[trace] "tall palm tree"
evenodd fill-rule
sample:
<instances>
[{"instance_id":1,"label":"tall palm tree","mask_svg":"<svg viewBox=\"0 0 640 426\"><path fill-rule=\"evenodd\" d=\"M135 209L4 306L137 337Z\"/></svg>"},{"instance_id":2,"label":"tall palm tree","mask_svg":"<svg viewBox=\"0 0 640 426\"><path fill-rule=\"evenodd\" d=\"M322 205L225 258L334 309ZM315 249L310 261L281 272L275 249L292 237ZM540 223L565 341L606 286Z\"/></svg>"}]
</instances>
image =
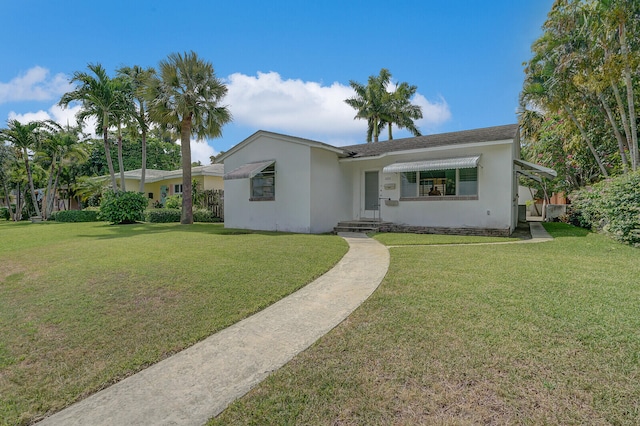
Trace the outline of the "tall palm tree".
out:
<instances>
[{"instance_id":1,"label":"tall palm tree","mask_svg":"<svg viewBox=\"0 0 640 426\"><path fill-rule=\"evenodd\" d=\"M367 138L367 142L371 142L373 136L373 142L378 142L379 135L384 123L391 122L391 111L387 89L388 84L390 83L391 75L388 69L382 68L378 76L370 76L366 86L353 80L350 81L350 85L356 93L354 97L346 99L345 102L357 111L354 119L366 119L368 123Z\"/></svg>"},{"instance_id":2,"label":"tall palm tree","mask_svg":"<svg viewBox=\"0 0 640 426\"><path fill-rule=\"evenodd\" d=\"M388 114L391 120L387 122L388 130L389 140L393 140L392 129L393 124L397 125L399 129L407 128L414 136L421 136L421 133L415 124L414 120L421 119L423 116L421 107L411 103L411 99L415 94L417 90L417 86L403 82L396 85L395 91L388 93L390 110Z\"/></svg>"},{"instance_id":3,"label":"tall palm tree","mask_svg":"<svg viewBox=\"0 0 640 426\"><path fill-rule=\"evenodd\" d=\"M231 114L227 107L218 105L227 93L227 87L216 77L212 64L199 58L195 52L173 53L159 63L159 75L151 79L147 93L151 116L154 121L170 128L180 134L182 158L183 190L181 224L193 224L192 197L191 161L190 139L193 135L199 140L209 137L219 137L222 133L222 126L232 120Z\"/></svg>"},{"instance_id":4,"label":"tall palm tree","mask_svg":"<svg viewBox=\"0 0 640 426\"><path fill-rule=\"evenodd\" d=\"M143 68L138 65L121 67L117 71L118 75L128 80L132 90L136 105L132 113L132 117L136 123L141 133L141 150L142 154L141 169L141 177L139 185L139 192L144 192L144 188L146 176L147 150L147 135L149 128L150 121L147 102L144 96L148 81L155 75L155 69L151 67Z\"/></svg>"},{"instance_id":5,"label":"tall palm tree","mask_svg":"<svg viewBox=\"0 0 640 426\"><path fill-rule=\"evenodd\" d=\"M113 164L110 153L108 137L108 130L114 115L121 105L118 83L113 81L107 74L104 68L99 64L89 64L88 68L92 73L80 72L75 72L71 81L77 84L76 89L63 95L58 105L66 107L72 102L76 101L82 103L82 109L77 115L78 121L82 122L89 117L96 117L98 130L103 134L103 141L107 163L114 191L118 189Z\"/></svg>"},{"instance_id":6,"label":"tall palm tree","mask_svg":"<svg viewBox=\"0 0 640 426\"><path fill-rule=\"evenodd\" d=\"M41 121L33 121L26 124L22 124L17 120L13 119L8 121L8 127L0 130L0 139L13 145L16 150L17 156L22 158L25 166L33 205L35 210L36 216L42 216L37 202L31 167L29 150L33 152L39 147L41 139L43 124Z\"/></svg>"}]
</instances>

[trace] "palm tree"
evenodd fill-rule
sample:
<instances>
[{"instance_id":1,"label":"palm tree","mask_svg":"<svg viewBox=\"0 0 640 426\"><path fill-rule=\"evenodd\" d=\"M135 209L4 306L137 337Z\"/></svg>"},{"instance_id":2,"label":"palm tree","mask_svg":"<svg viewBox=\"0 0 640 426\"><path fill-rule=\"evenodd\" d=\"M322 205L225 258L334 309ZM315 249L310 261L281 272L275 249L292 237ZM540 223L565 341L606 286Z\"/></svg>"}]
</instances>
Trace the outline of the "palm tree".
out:
<instances>
[{"instance_id":1,"label":"palm tree","mask_svg":"<svg viewBox=\"0 0 640 426\"><path fill-rule=\"evenodd\" d=\"M144 192L144 188L146 176L147 150L147 134L149 129L150 119L148 113L147 101L144 96L148 81L155 75L155 69L149 67L145 69L135 64L133 67L122 67L117 70L118 75L128 80L133 92L133 96L136 103L136 107L132 113L132 116L140 130L142 147L141 177L139 187L139 192Z\"/></svg>"},{"instance_id":2,"label":"palm tree","mask_svg":"<svg viewBox=\"0 0 640 426\"><path fill-rule=\"evenodd\" d=\"M26 171L33 204L35 210L36 216L42 216L37 202L29 156L29 151L35 151L39 146L41 140L42 130L44 124L40 121L33 121L26 124L22 124L17 120L13 119L8 121L8 127L0 130L0 139L13 145L16 150L17 156L23 159Z\"/></svg>"},{"instance_id":3,"label":"palm tree","mask_svg":"<svg viewBox=\"0 0 640 426\"><path fill-rule=\"evenodd\" d=\"M367 138L367 142L371 142L373 136L373 142L378 142L378 138L381 130L385 123L392 121L390 104L387 92L387 87L390 82L391 75L388 69L382 68L378 76L370 76L366 86L353 80L350 81L350 85L356 93L354 97L344 100L347 104L354 108L357 112L354 119L366 119L368 123Z\"/></svg>"},{"instance_id":4,"label":"palm tree","mask_svg":"<svg viewBox=\"0 0 640 426\"><path fill-rule=\"evenodd\" d=\"M219 137L222 133L222 126L231 121L232 117L226 106L220 106L219 103L227 93L227 87L216 77L212 64L199 58L194 51L185 54L173 53L159 63L159 75L151 79L147 93L151 117L156 122L180 133L182 160L183 188L181 224L193 224L192 199L191 161L190 141L192 134L199 140L209 137Z\"/></svg>"},{"instance_id":5,"label":"palm tree","mask_svg":"<svg viewBox=\"0 0 640 426\"><path fill-rule=\"evenodd\" d=\"M11 171L16 159L13 150L7 145L0 143L0 180L1 184L0 189L2 192L6 207L10 213L11 218L15 220L15 217L11 205L11 199L10 201L11 191L10 185L11 179Z\"/></svg>"},{"instance_id":6,"label":"palm tree","mask_svg":"<svg viewBox=\"0 0 640 426\"><path fill-rule=\"evenodd\" d=\"M395 91L388 94L390 109L388 114L391 120L387 122L388 126L389 141L393 139L392 130L392 125L395 124L401 129L405 128L411 132L414 136L421 136L421 133L416 126L414 121L422 118L423 116L421 107L411 103L411 99L415 94L417 90L417 86L404 82L396 85Z\"/></svg>"},{"instance_id":7,"label":"palm tree","mask_svg":"<svg viewBox=\"0 0 640 426\"><path fill-rule=\"evenodd\" d=\"M64 167L74 164L81 164L88 158L88 154L84 146L78 143L78 133L80 129L67 128L63 130L55 123L55 131L49 134L44 140L42 147L42 151L38 153L39 158L48 164L49 168L49 174L45 192L46 196L46 204L43 204L42 214L45 219L53 210L54 199L58 189L58 184Z\"/></svg>"},{"instance_id":8,"label":"palm tree","mask_svg":"<svg viewBox=\"0 0 640 426\"><path fill-rule=\"evenodd\" d=\"M113 81L107 74L104 68L99 64L89 64L88 68L93 74L82 72L75 72L71 82L79 84L75 90L64 94L58 104L66 108L72 102L76 101L81 102L82 108L77 116L79 123L90 117L95 117L98 122L97 127L102 133L106 159L114 191L118 189L113 164L110 153L108 137L108 129L115 113L119 110L122 100L119 91L118 82Z\"/></svg>"}]
</instances>

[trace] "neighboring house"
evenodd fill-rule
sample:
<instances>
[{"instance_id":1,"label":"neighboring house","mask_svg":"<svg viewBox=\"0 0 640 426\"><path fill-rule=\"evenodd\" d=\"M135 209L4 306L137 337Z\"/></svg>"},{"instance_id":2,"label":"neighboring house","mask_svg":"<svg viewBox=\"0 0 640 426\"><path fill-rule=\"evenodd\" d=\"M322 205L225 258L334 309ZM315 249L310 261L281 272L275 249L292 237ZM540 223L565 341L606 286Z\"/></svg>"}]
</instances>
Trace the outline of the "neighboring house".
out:
<instances>
[{"instance_id":1,"label":"neighboring house","mask_svg":"<svg viewBox=\"0 0 640 426\"><path fill-rule=\"evenodd\" d=\"M182 169L167 171L152 169L146 169L145 174L145 192L148 197L150 206L158 202L164 205L167 196L182 194ZM192 168L192 180L197 181L201 190L220 190L224 189L223 177L224 173L224 167L221 163L203 166L196 166ZM125 186L128 191L138 191L141 177L141 169L134 170L125 172ZM119 182L119 173L116 177Z\"/></svg>"},{"instance_id":2,"label":"neighboring house","mask_svg":"<svg viewBox=\"0 0 640 426\"><path fill-rule=\"evenodd\" d=\"M518 195L517 172L540 174L550 177L555 176L555 171L519 160L520 151L518 126L514 124L480 129L340 147L305 139L260 130L220 156L225 168L225 227L310 233L330 232L341 221L372 219L391 223L389 229L431 232L452 232L474 234L508 235L516 228L518 216Z\"/></svg>"}]
</instances>

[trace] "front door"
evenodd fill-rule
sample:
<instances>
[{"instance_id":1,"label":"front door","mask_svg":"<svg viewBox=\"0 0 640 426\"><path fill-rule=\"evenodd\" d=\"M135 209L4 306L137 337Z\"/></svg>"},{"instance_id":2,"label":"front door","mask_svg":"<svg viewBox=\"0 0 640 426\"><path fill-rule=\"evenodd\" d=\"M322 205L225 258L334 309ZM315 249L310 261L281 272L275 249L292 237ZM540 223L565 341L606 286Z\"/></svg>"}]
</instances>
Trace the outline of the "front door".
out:
<instances>
[{"instance_id":1,"label":"front door","mask_svg":"<svg viewBox=\"0 0 640 426\"><path fill-rule=\"evenodd\" d=\"M378 171L366 171L364 175L364 211L363 217L368 218L379 218L379 182Z\"/></svg>"}]
</instances>

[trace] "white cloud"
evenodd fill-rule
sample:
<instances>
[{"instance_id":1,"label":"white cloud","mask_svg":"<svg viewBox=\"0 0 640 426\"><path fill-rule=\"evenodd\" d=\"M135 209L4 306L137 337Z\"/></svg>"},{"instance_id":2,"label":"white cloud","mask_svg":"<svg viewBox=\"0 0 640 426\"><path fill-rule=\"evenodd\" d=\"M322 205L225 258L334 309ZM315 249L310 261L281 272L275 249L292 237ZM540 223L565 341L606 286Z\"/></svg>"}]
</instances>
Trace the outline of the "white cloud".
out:
<instances>
[{"instance_id":1,"label":"white cloud","mask_svg":"<svg viewBox=\"0 0 640 426\"><path fill-rule=\"evenodd\" d=\"M434 128L446 122L451 119L451 113L449 106L444 98L440 97L439 101L431 102L422 95L417 93L411 102L422 107L423 117L415 123L421 128Z\"/></svg>"},{"instance_id":2,"label":"white cloud","mask_svg":"<svg viewBox=\"0 0 640 426\"><path fill-rule=\"evenodd\" d=\"M25 123L38 120L52 120L64 127L68 125L73 126L77 125L76 115L82 107L79 105L67 108L63 108L55 104L50 107L48 111L40 110L36 112L29 112L22 114L15 113L14 111L9 112L8 119L10 120L15 119L24 124ZM97 119L91 117L84 122L83 127L84 131L93 137L96 137L95 131Z\"/></svg>"},{"instance_id":3,"label":"white cloud","mask_svg":"<svg viewBox=\"0 0 640 426\"><path fill-rule=\"evenodd\" d=\"M192 139L190 144L191 148L191 159L192 163L195 162L200 161L202 165L209 165L211 162L210 157L219 154L218 152L205 141L198 141ZM179 145L181 145L179 138L176 142Z\"/></svg>"},{"instance_id":4,"label":"white cloud","mask_svg":"<svg viewBox=\"0 0 640 426\"><path fill-rule=\"evenodd\" d=\"M343 145L361 142L366 132L366 122L362 120L354 120L355 110L343 101L355 95L351 87L335 82L328 87L316 82L307 82L297 79L283 80L277 72L259 73L255 77L237 73L230 75L227 80L228 93L225 101L233 115L235 123L267 130L279 131L299 136L314 138L336 145ZM439 101L431 102L420 94L415 94L414 102L422 107L424 118L417 122L418 126L433 129L451 118L450 108L442 96Z\"/></svg>"},{"instance_id":5,"label":"white cloud","mask_svg":"<svg viewBox=\"0 0 640 426\"><path fill-rule=\"evenodd\" d=\"M53 99L72 89L72 87L65 75L61 73L51 76L49 70L39 66L35 66L22 75L14 78L7 83L0 82L0 104L9 102L24 101L44 101Z\"/></svg>"},{"instance_id":6,"label":"white cloud","mask_svg":"<svg viewBox=\"0 0 640 426\"><path fill-rule=\"evenodd\" d=\"M363 125L353 120L354 110L343 101L353 95L351 88L337 83L327 87L315 82L305 82L301 80L283 80L276 71L252 76L236 73L228 77L228 94L224 101L229 103L235 123L257 127L267 130L280 130L292 132L313 132L332 135L359 132L363 129Z\"/></svg>"}]
</instances>

